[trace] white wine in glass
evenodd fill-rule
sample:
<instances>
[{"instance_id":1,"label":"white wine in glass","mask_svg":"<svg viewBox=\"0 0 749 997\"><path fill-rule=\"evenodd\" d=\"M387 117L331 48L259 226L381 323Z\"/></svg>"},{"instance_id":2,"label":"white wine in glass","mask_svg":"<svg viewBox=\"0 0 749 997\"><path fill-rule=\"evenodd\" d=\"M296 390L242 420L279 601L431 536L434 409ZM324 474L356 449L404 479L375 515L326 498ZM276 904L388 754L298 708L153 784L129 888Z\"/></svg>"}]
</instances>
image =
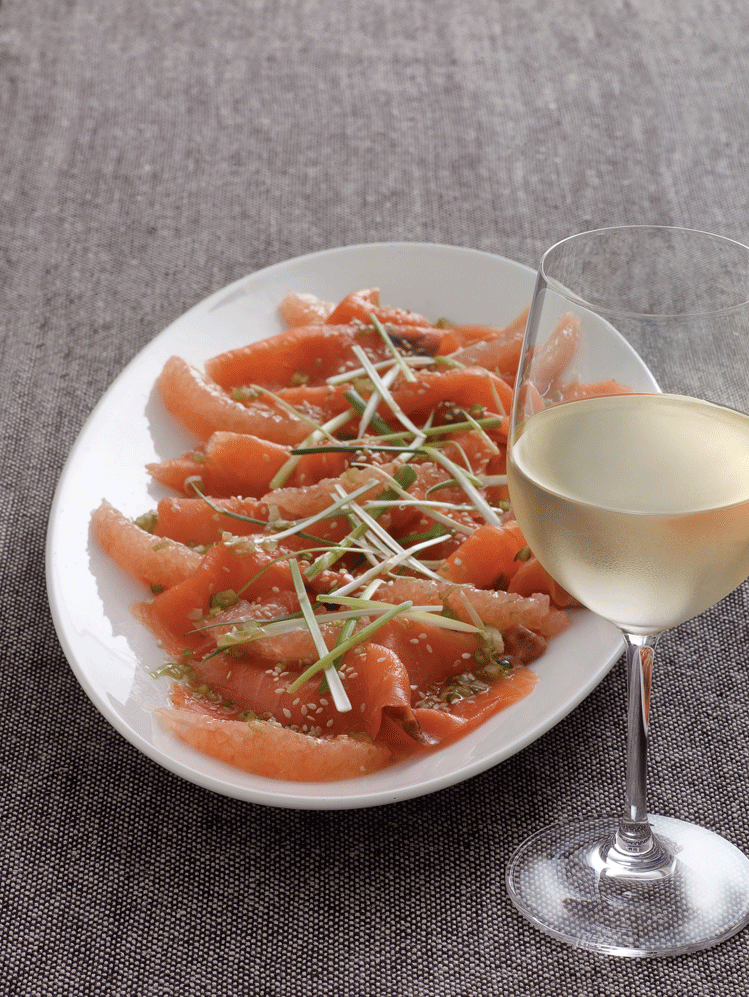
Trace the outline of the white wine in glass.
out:
<instances>
[{"instance_id":1,"label":"white wine in glass","mask_svg":"<svg viewBox=\"0 0 749 997\"><path fill-rule=\"evenodd\" d=\"M515 393L508 452L508 479L514 512L533 553L554 579L581 603L622 630L627 646L628 732L625 804L620 819L597 818L540 830L519 848L508 867L509 894L520 911L542 930L577 946L611 954L641 956L676 955L705 948L728 938L749 921L749 859L720 835L685 822L647 813L646 768L650 691L656 643L662 632L700 614L749 577L749 249L733 241L691 230L636 225L583 233L555 245L543 256L531 305Z\"/></svg>"}]
</instances>

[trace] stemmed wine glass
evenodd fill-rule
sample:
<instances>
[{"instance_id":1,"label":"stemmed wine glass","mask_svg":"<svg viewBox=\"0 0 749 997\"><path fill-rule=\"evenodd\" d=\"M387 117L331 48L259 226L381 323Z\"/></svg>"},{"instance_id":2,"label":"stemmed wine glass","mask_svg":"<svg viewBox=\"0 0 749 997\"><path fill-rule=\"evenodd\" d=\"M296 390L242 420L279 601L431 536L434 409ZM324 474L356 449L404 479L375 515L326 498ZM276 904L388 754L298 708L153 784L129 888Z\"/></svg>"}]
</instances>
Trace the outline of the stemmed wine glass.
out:
<instances>
[{"instance_id":1,"label":"stemmed wine glass","mask_svg":"<svg viewBox=\"0 0 749 997\"><path fill-rule=\"evenodd\" d=\"M646 763L651 678L658 636L712 606L749 576L749 267L749 247L703 232L653 226L628 226L591 231L561 241L543 255L529 314L512 411L508 456L508 478L514 513L533 552L552 577L581 603L623 631L626 647L628 704L625 802L621 816L549 827L534 834L516 852L506 872L510 895L517 908L539 928L576 946L610 954L640 956L677 955L709 947L731 936L749 921L749 859L720 835L680 820L647 814Z\"/></svg>"}]
</instances>

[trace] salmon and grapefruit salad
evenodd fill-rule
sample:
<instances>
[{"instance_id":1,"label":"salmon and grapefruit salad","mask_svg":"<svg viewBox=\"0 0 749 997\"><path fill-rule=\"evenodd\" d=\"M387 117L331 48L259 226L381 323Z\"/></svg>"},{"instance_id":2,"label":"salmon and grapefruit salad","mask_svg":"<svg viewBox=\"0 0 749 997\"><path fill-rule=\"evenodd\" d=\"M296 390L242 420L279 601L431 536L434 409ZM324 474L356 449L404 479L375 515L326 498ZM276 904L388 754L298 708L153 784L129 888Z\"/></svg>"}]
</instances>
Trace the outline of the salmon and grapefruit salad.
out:
<instances>
[{"instance_id":1,"label":"salmon and grapefruit salad","mask_svg":"<svg viewBox=\"0 0 749 997\"><path fill-rule=\"evenodd\" d=\"M512 515L506 476L506 443L514 383L527 313L503 327L461 325L380 302L378 289L363 289L331 303L305 293L290 293L278 304L285 331L214 356L200 370L174 355L157 375L158 393L166 411L195 437L193 449L148 465L148 473L166 494L133 520L104 500L92 515L92 534L107 555L144 586L144 597L132 610L164 649L167 659L154 675L171 680L169 704L157 710L161 724L195 749L252 774L293 781L328 781L356 777L446 746L532 691L539 677L528 666L567 625L574 602L537 563ZM547 346L549 383L563 373L574 331L568 322Z\"/></svg>"}]
</instances>

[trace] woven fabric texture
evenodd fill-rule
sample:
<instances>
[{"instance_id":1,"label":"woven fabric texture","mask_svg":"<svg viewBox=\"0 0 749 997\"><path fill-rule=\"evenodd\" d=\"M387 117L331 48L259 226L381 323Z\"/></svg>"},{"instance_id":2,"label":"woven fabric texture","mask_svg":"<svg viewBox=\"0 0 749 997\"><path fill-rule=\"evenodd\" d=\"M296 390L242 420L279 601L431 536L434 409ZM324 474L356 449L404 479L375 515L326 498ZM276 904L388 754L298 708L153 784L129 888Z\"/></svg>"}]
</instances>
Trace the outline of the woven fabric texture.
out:
<instances>
[{"instance_id":1,"label":"woven fabric texture","mask_svg":"<svg viewBox=\"0 0 749 997\"><path fill-rule=\"evenodd\" d=\"M56 482L84 420L116 375L160 330L208 294L261 267L319 249L375 241L437 242L483 249L535 267L545 247L574 231L616 223L676 223L749 241L749 9L744 0L153 0L3 0L0 7L0 321L4 473L0 476L2 575L0 722L0 994L29 997L255 995L265 997L470 997L661 997L666 994L738 997L749 992L749 931L703 954L664 960L617 960L572 950L524 924L506 898L502 870L516 843L546 822L618 811L623 796L624 676L618 666L570 716L520 754L468 782L410 802L349 812L300 812L265 808L212 794L167 772L134 749L91 705L64 658L49 614L44 575L46 526ZM664 638L655 677L651 810L709 825L749 853L749 589L744 585L707 614Z\"/></svg>"}]
</instances>

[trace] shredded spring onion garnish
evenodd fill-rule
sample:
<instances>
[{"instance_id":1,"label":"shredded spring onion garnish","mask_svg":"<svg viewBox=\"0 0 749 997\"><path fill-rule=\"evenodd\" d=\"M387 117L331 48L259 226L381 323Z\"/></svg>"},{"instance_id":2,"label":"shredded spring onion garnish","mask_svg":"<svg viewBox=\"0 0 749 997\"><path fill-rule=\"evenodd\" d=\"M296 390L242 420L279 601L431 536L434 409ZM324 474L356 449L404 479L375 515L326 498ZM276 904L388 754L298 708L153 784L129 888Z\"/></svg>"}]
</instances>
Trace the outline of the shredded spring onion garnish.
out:
<instances>
[{"instance_id":1,"label":"shredded spring onion garnish","mask_svg":"<svg viewBox=\"0 0 749 997\"><path fill-rule=\"evenodd\" d=\"M433 366L438 363L447 362L449 358L443 357L419 356L404 356L400 354L401 359L409 368L413 368ZM333 385L354 381L359 378L366 377L366 371L362 367L351 369L337 375L333 375L326 379L326 384ZM389 359L378 361L371 363L378 370L391 368L393 361ZM455 367L464 365L453 363Z\"/></svg>"},{"instance_id":2,"label":"shredded spring onion garnish","mask_svg":"<svg viewBox=\"0 0 749 997\"><path fill-rule=\"evenodd\" d=\"M396 348L384 327L374 314L370 313L369 316L375 328L384 341L394 358L396 365L407 381L415 382L416 378L402 355Z\"/></svg>"},{"instance_id":3,"label":"shredded spring onion garnish","mask_svg":"<svg viewBox=\"0 0 749 997\"><path fill-rule=\"evenodd\" d=\"M294 693L311 677L335 664L347 651L361 643L368 641L371 636L386 623L397 616L407 612L413 605L411 601L405 601L395 606L391 606L387 612L348 639L343 641L307 669L290 684L287 689L287 693Z\"/></svg>"},{"instance_id":4,"label":"shredded spring onion garnish","mask_svg":"<svg viewBox=\"0 0 749 997\"><path fill-rule=\"evenodd\" d=\"M464 491L469 497L478 511L490 525L501 526L501 519L478 490L482 483L472 475L467 474L456 464L434 447L429 446L421 448L453 475Z\"/></svg>"},{"instance_id":5,"label":"shredded spring onion garnish","mask_svg":"<svg viewBox=\"0 0 749 997\"><path fill-rule=\"evenodd\" d=\"M291 571L292 579L303 616L321 659L328 655L328 649L316 618L300 572L297 560L292 558L289 563ZM350 711L352 707L337 671L332 660L325 670L328 683L336 708L340 712Z\"/></svg>"},{"instance_id":6,"label":"shredded spring onion garnish","mask_svg":"<svg viewBox=\"0 0 749 997\"><path fill-rule=\"evenodd\" d=\"M373 384L376 390L403 426L411 432L422 442L425 438L422 432L402 410L400 406L392 395L387 384L383 381L378 372L374 367L364 351L360 346L354 345L353 350Z\"/></svg>"},{"instance_id":7,"label":"shredded spring onion garnish","mask_svg":"<svg viewBox=\"0 0 749 997\"><path fill-rule=\"evenodd\" d=\"M299 535L299 530L304 530L320 521L334 516L336 512L361 495L365 493L379 482L374 478L356 490L333 501L331 505L317 513L305 519L295 522L286 529L272 534L272 540L277 542L290 536Z\"/></svg>"},{"instance_id":8,"label":"shredded spring onion garnish","mask_svg":"<svg viewBox=\"0 0 749 997\"><path fill-rule=\"evenodd\" d=\"M310 581L323 571L331 568L367 531L366 525L360 522L340 543L337 550L330 551L317 558L304 572L305 578ZM392 490L396 482L401 486L409 487L416 479L416 472L411 468L407 466L400 469L396 477L391 479L391 486L379 495L377 499L389 499L395 494ZM372 517L376 518L384 510L375 508L371 512ZM358 496L355 491L347 496L348 501L354 501ZM340 504L344 504L343 500L339 499Z\"/></svg>"},{"instance_id":9,"label":"shredded spring onion garnish","mask_svg":"<svg viewBox=\"0 0 749 997\"><path fill-rule=\"evenodd\" d=\"M352 502L349 506L349 514L359 521L368 528L364 535L366 539L381 550L384 559L381 563L380 568L395 556L399 560L394 563L403 563L415 570L423 573L432 578L439 578L434 573L424 567L413 555L417 551L442 541L442 536L432 538L422 543L406 549L391 537L389 533L380 526L377 520L359 506ZM378 544L379 539L382 543Z\"/></svg>"},{"instance_id":10,"label":"shredded spring onion garnish","mask_svg":"<svg viewBox=\"0 0 749 997\"><path fill-rule=\"evenodd\" d=\"M284 521L269 497L268 522L230 511L205 496L198 477L191 483L194 490L214 511L232 520L263 526L263 532L245 538L224 533L224 543L249 544L273 554L275 544L289 537L307 538L315 545L273 557L237 592L229 592L235 606L245 589L278 561L288 561L300 611L270 619L233 620L230 627L218 633L214 654L264 639L305 629L311 636L318 659L291 682L286 691L291 694L320 672L339 712L352 709L338 666L345 653L370 639L383 626L400 615L425 624L486 636L486 628L463 591L459 593L470 622L461 621L446 613L443 605L415 605L409 600L395 605L372 597L382 582L403 572L443 582L436 570L443 561L430 561L421 556L450 536L472 534L471 516L499 526L502 518L481 492L487 487L506 484L506 475L477 475L457 439L442 440L446 435L471 430L479 435L488 456L500 452L489 431L507 424L506 414L489 377L496 404L495 413L485 413L479 405L469 412L455 410L455 421L434 426L435 410L420 427L401 409L391 389L399 378L415 383L415 368L440 364L463 366L449 359L401 355L386 328L371 314L370 320L392 357L375 363L358 344L352 349L361 367L327 378L328 385L348 384L344 397L350 407L321 425L269 390L252 385L252 392L269 396L274 403L310 427L310 432L269 483L271 491L286 485L303 455L344 452L352 455L351 467L369 471L365 483L347 492L340 482L331 487L329 503L319 512L298 520ZM345 557L357 560L356 574L340 571L334 589L312 600L305 586ZM411 534L397 539L378 521L383 514L398 508L418 510L421 515ZM418 479L419 465L439 464L450 477L427 488L422 499L408 491ZM306 532L320 522L336 518L348 521L350 529L341 540L332 542ZM432 495L447 487L462 489L466 501L441 501ZM367 461L366 454L389 454L400 467L393 474L393 463L385 467ZM321 627L335 626L338 636L331 650ZM199 630L222 628L221 616L218 612L213 624L207 616ZM339 439L336 433L353 424L357 437ZM451 447L457 455L455 461L444 452ZM379 485L382 490L374 496L372 490Z\"/></svg>"},{"instance_id":11,"label":"shredded spring onion garnish","mask_svg":"<svg viewBox=\"0 0 749 997\"><path fill-rule=\"evenodd\" d=\"M282 487L288 480L298 463L303 452L308 448L318 443L325 437L331 438L331 434L344 426L349 420L351 416L351 411L340 414L313 431L292 454L292 455L271 480L269 484L271 489Z\"/></svg>"},{"instance_id":12,"label":"shredded spring onion garnish","mask_svg":"<svg viewBox=\"0 0 749 997\"><path fill-rule=\"evenodd\" d=\"M265 395L272 399L274 403L296 418L310 426L311 429L320 433L331 440L335 439L332 433L283 399L276 393L258 385L253 384L249 386L250 390L259 394Z\"/></svg>"}]
</instances>

